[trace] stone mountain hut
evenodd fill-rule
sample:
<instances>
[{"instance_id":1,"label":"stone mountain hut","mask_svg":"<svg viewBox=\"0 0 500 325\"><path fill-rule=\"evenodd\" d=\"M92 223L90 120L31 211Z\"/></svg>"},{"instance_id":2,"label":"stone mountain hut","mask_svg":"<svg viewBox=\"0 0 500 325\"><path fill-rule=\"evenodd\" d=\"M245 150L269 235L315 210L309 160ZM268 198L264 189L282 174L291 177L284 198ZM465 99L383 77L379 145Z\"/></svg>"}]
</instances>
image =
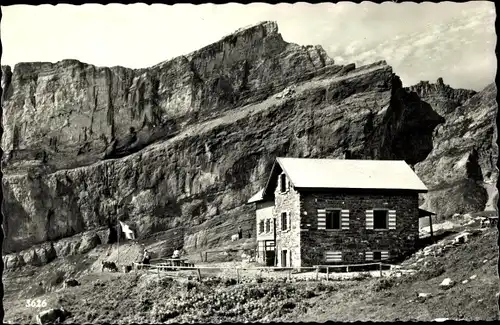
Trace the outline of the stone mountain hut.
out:
<instances>
[{"instance_id":1,"label":"stone mountain hut","mask_svg":"<svg viewBox=\"0 0 500 325\"><path fill-rule=\"evenodd\" d=\"M302 158L277 158L269 174L265 187L251 198L247 203L256 205L257 238L258 244L258 261L269 266L294 267L334 264L352 264L385 260L414 251L419 235L418 222L421 213L418 204L418 194L427 192L427 188L405 161L371 160L310 159Z\"/></svg>"}]
</instances>

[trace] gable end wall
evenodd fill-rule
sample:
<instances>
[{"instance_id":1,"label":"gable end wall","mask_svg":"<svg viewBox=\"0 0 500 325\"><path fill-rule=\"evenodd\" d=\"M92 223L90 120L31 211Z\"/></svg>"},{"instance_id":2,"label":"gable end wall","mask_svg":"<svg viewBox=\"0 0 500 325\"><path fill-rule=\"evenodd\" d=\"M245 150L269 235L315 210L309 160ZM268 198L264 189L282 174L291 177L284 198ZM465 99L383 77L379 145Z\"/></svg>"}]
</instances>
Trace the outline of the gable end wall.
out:
<instances>
[{"instance_id":1,"label":"gable end wall","mask_svg":"<svg viewBox=\"0 0 500 325\"><path fill-rule=\"evenodd\" d=\"M281 258L281 250L287 250L289 255L288 257L287 266L289 266L290 256L291 253L291 266L296 267L301 266L301 261L300 238L301 234L300 229L300 193L291 186L290 185L285 193L281 193L280 188L280 183L278 180L275 190L275 200L274 215L276 219L277 231L276 238L277 236L277 258L278 266L283 266ZM281 214L283 212L287 212L290 214L289 221L290 222L288 231L282 231Z\"/></svg>"}]
</instances>

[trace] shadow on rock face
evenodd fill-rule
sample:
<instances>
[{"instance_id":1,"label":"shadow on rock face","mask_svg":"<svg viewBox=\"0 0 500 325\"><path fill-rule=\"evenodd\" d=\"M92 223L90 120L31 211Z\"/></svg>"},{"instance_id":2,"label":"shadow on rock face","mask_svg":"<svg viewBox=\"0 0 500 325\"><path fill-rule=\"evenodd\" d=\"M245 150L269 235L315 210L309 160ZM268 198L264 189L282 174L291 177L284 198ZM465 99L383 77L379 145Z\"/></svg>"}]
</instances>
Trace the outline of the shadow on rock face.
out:
<instances>
[{"instance_id":1,"label":"shadow on rock face","mask_svg":"<svg viewBox=\"0 0 500 325\"><path fill-rule=\"evenodd\" d=\"M445 119L440 115L427 103L421 100L416 93L409 93L401 87L396 87L401 84L398 77L394 75L393 80L395 89L393 89L390 105L383 117L383 126L373 130L370 135L370 139L366 150L379 153L374 159L398 159L405 160L408 164L413 165L424 160L429 155L433 148L433 133L435 128L440 124L444 123Z\"/></svg>"}]
</instances>

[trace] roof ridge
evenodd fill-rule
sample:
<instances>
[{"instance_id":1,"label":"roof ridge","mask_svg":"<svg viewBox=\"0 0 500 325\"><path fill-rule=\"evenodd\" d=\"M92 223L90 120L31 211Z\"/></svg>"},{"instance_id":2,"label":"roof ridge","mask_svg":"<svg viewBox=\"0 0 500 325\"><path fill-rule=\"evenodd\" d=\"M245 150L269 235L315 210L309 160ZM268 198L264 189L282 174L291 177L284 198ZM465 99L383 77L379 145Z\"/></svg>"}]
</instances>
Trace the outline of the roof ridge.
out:
<instances>
[{"instance_id":1,"label":"roof ridge","mask_svg":"<svg viewBox=\"0 0 500 325\"><path fill-rule=\"evenodd\" d=\"M275 159L279 160L286 159L307 160L325 160L334 161L362 161L391 162L405 162L406 164L406 161L402 159L353 159L333 158L315 158L295 157L278 157Z\"/></svg>"}]
</instances>

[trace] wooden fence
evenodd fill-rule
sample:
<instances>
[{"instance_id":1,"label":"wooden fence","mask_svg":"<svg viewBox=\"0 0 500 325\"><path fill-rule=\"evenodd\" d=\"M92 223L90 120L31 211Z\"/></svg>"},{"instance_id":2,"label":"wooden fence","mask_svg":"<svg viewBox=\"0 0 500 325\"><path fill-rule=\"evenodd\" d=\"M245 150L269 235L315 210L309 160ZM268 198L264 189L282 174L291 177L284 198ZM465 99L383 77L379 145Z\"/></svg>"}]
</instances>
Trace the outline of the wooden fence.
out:
<instances>
[{"instance_id":1,"label":"wooden fence","mask_svg":"<svg viewBox=\"0 0 500 325\"><path fill-rule=\"evenodd\" d=\"M202 278L202 271L205 273L210 270L221 271L231 271L235 272L237 281L239 284L244 273L244 271L260 271L260 273L255 273L250 277L262 276L262 271L275 272L276 275L282 275L280 278L286 277L289 281L294 273L296 275L309 271L314 273L313 279L317 281L320 279L320 271L326 270L326 280L330 280L330 275L336 273L344 273L342 272L335 272L335 270L342 269L351 270L356 267L369 266L378 266L379 277L383 277L383 268L389 268L391 271L395 266L395 265L378 262L378 263L355 264L347 265L316 265L312 267L228 267L193 266L171 266L148 264L134 263L133 269L136 273L139 269L155 270L159 278L161 273L169 273L173 271L193 271L200 282ZM281 271L286 271L285 275L276 273Z\"/></svg>"}]
</instances>

